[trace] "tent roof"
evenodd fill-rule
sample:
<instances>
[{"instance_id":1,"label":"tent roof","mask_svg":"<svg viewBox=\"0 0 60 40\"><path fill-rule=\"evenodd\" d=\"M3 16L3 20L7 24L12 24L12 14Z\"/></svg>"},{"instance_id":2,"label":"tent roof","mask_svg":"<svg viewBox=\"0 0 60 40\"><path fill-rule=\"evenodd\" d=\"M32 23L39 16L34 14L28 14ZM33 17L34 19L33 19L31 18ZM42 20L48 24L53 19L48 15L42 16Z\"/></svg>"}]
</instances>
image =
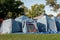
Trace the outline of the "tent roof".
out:
<instances>
[{"instance_id":1,"label":"tent roof","mask_svg":"<svg viewBox=\"0 0 60 40\"><path fill-rule=\"evenodd\" d=\"M23 15L23 16L18 17L14 20L19 21L21 21L19 22L26 20L32 21L30 20L33 20L28 17Z\"/></svg>"}]
</instances>

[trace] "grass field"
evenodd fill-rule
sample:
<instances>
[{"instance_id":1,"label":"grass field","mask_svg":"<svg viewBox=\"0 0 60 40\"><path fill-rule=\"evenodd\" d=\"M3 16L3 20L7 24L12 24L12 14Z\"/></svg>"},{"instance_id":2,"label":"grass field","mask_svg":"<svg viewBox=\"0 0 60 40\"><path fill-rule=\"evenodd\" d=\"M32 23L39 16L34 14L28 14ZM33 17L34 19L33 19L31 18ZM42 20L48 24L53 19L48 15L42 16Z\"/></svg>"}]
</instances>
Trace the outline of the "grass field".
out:
<instances>
[{"instance_id":1,"label":"grass field","mask_svg":"<svg viewBox=\"0 0 60 40\"><path fill-rule=\"evenodd\" d=\"M60 40L60 34L0 34L0 40Z\"/></svg>"}]
</instances>

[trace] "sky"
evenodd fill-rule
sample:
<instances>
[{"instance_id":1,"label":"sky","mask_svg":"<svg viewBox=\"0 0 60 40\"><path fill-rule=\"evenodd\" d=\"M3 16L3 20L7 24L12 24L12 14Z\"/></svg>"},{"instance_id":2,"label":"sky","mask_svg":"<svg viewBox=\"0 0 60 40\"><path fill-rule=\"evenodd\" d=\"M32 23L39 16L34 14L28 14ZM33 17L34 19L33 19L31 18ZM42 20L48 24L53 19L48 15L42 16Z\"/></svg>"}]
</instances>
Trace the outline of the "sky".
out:
<instances>
[{"instance_id":1,"label":"sky","mask_svg":"<svg viewBox=\"0 0 60 40\"><path fill-rule=\"evenodd\" d=\"M25 3L23 4L28 8L30 9L32 5L37 4L44 4L45 6L46 2L45 0L20 0ZM49 14L47 15L51 14L55 16L58 14L58 13L51 11L52 8L48 6L45 7L46 14ZM57 3L60 3L60 0L57 0Z\"/></svg>"}]
</instances>

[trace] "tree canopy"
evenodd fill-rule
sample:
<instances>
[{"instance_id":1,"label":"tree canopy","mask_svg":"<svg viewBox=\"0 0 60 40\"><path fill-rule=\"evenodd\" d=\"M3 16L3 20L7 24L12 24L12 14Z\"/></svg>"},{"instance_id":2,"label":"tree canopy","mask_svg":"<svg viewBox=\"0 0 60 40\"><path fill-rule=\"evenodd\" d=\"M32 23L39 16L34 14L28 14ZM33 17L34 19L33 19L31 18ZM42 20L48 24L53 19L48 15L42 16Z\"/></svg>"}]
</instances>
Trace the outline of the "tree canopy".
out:
<instances>
[{"instance_id":1,"label":"tree canopy","mask_svg":"<svg viewBox=\"0 0 60 40\"><path fill-rule=\"evenodd\" d=\"M40 5L36 4L30 7L32 8L30 10L29 8L29 12L28 16L32 18L37 17L35 16L39 16L45 12L44 7L46 7L42 4L38 4Z\"/></svg>"},{"instance_id":2,"label":"tree canopy","mask_svg":"<svg viewBox=\"0 0 60 40\"><path fill-rule=\"evenodd\" d=\"M22 7L19 7L23 5L23 2L20 1L15 1L15 0L2 0L2 1L0 1L0 4L1 6L0 6L0 16L2 16L1 18L4 18L5 19L5 18L8 18L9 16L7 16L9 14L11 16L11 18L15 18L18 14L21 14L21 15L24 14L23 12L24 12L24 9ZM9 12L10 12L10 13ZM10 14L11 14L11 15ZM3 16L2 15L3 15Z\"/></svg>"},{"instance_id":3,"label":"tree canopy","mask_svg":"<svg viewBox=\"0 0 60 40\"><path fill-rule=\"evenodd\" d=\"M57 0L46 0L46 4L52 7L53 7L53 11L58 11L59 7L60 9L60 4L57 3Z\"/></svg>"},{"instance_id":4,"label":"tree canopy","mask_svg":"<svg viewBox=\"0 0 60 40\"><path fill-rule=\"evenodd\" d=\"M57 0L46 0L46 5L42 4L35 4L31 6L31 9L28 9L25 5L24 7L24 3L19 0L20 1L12 0L0 0L0 18L6 19L11 18L15 18L21 15L26 15L30 17L33 18L37 16L39 16L44 13L45 13L45 9L44 11L45 6L49 5L49 6L53 8L53 11L58 11L59 7L60 9L60 4L57 3ZM53 15L48 15L51 16ZM27 13L28 14L26 14L26 13Z\"/></svg>"}]
</instances>

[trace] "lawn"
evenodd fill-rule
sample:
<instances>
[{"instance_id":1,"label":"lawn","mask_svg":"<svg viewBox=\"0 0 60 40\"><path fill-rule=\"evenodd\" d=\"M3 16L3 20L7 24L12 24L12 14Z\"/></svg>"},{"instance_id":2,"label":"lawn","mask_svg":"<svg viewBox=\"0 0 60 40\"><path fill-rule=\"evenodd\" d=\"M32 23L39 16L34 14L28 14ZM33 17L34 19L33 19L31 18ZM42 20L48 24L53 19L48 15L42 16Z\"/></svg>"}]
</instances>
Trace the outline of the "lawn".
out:
<instances>
[{"instance_id":1,"label":"lawn","mask_svg":"<svg viewBox=\"0 0 60 40\"><path fill-rule=\"evenodd\" d=\"M60 40L60 34L0 34L0 40Z\"/></svg>"}]
</instances>

